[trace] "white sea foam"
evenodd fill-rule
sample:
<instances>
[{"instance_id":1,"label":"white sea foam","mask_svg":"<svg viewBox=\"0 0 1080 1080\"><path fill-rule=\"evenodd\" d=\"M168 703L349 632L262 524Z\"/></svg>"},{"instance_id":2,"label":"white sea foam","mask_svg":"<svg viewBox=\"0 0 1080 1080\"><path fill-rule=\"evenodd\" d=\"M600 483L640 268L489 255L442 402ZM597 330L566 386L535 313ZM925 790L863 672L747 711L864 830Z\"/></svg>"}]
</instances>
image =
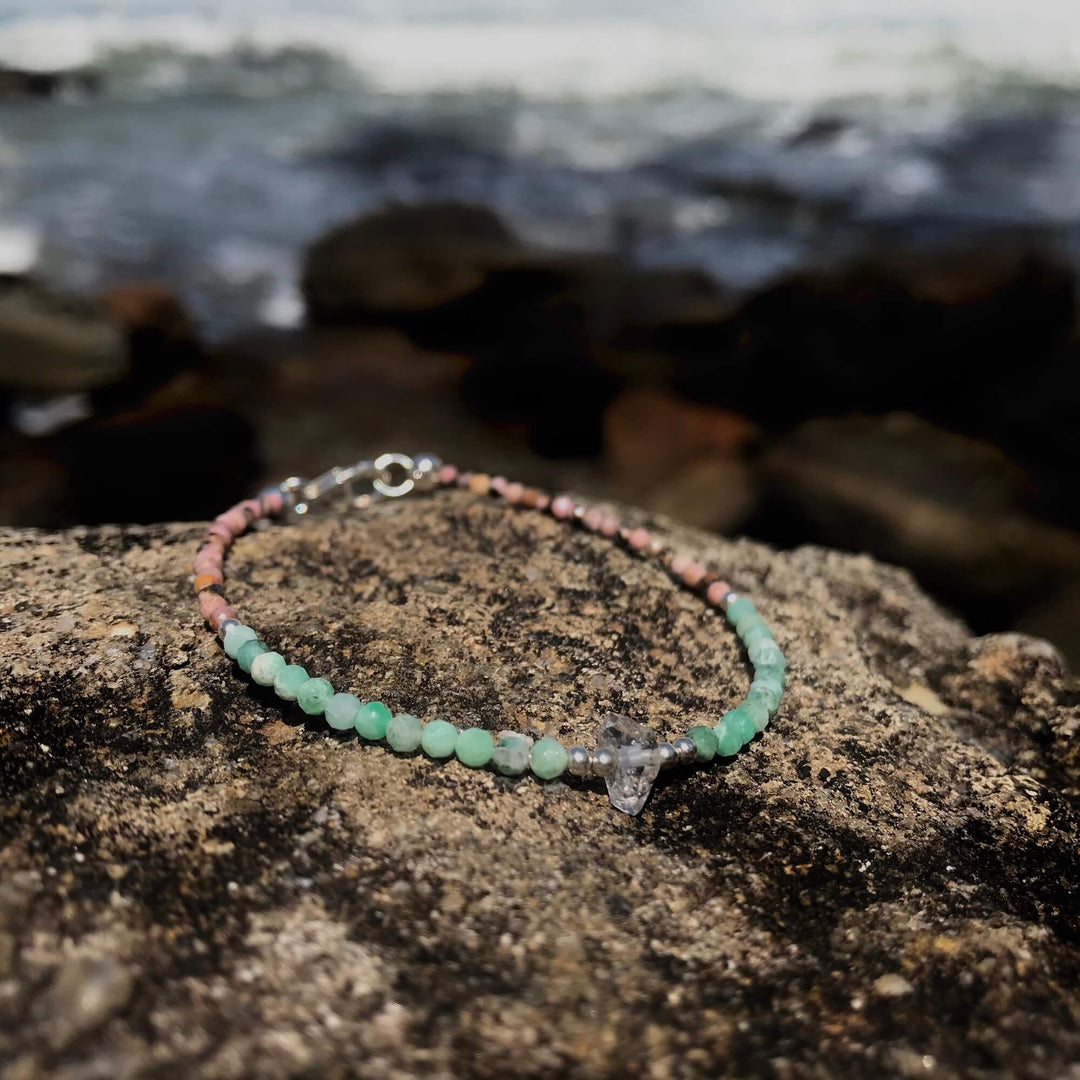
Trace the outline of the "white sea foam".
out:
<instances>
[{"instance_id":1,"label":"white sea foam","mask_svg":"<svg viewBox=\"0 0 1080 1080\"><path fill-rule=\"evenodd\" d=\"M475 3L415 0L405 5L365 0L325 0L320 4L224 0L209 14L179 13L180 0L86 0L70 15L69 0L12 0L0 5L0 62L38 69L92 64L106 51L160 44L205 55L223 55L241 44L269 50L298 45L321 49L345 59L382 91L403 94L489 89L510 90L538 99L607 99L684 87L728 92L756 100L810 102L857 96L893 99L962 92L1003 78L1080 88L1080 4L1073 0L763 0L670 0L665 4L638 2Z\"/></svg>"}]
</instances>

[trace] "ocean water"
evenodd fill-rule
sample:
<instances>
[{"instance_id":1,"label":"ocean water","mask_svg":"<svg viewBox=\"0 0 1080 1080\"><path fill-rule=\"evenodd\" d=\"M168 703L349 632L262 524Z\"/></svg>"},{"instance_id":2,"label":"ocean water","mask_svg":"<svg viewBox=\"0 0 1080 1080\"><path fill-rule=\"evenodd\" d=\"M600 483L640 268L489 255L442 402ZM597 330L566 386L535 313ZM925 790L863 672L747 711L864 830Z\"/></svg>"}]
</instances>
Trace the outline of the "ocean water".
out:
<instances>
[{"instance_id":1,"label":"ocean water","mask_svg":"<svg viewBox=\"0 0 1080 1080\"><path fill-rule=\"evenodd\" d=\"M303 317L295 277L304 245L341 220L392 201L462 198L491 205L529 240L554 246L621 252L646 264L704 266L732 291L749 290L792 268L831 261L880 243L955 243L1009 231L1036 235L1074 259L1080 252L1080 5L1074 0L559 0L378 2L374 0L215 0L0 0L0 64L45 70L90 65L106 77L100 94L0 103L0 271L34 262L43 274L73 288L92 289L109 280L152 277L173 282L214 337L257 321L287 327Z\"/></svg>"}]
</instances>

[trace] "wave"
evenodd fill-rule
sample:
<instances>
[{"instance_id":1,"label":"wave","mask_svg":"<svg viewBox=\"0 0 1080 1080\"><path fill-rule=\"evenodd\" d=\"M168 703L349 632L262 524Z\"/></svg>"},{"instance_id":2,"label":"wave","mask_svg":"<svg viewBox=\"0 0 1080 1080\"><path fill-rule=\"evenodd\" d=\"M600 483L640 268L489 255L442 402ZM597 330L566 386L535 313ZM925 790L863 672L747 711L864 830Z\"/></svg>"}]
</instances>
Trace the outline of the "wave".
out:
<instances>
[{"instance_id":1,"label":"wave","mask_svg":"<svg viewBox=\"0 0 1080 1080\"><path fill-rule=\"evenodd\" d=\"M844 99L909 100L982 94L1001 90L1080 92L1080 5L1070 0L981 0L977 14L962 16L962 0L930 5L914 0L892 15L859 16L859 0L816 0L794 13L784 0L714 2L698 22L638 16L530 17L495 18L481 6L479 15L393 22L341 15L342 0L323 15L257 17L246 3L226 4L217 15L168 14L151 4L150 14L52 14L20 15L0 7L0 63L41 70L101 65L124 81L160 91L220 85L225 62L245 80L238 90L273 93L283 86L273 75L274 61L288 61L284 88L340 81L347 74L383 94L406 95L487 91L514 93L538 100L608 100L692 89L732 95L750 100L814 105ZM441 5L428 3L419 10L433 12Z\"/></svg>"}]
</instances>

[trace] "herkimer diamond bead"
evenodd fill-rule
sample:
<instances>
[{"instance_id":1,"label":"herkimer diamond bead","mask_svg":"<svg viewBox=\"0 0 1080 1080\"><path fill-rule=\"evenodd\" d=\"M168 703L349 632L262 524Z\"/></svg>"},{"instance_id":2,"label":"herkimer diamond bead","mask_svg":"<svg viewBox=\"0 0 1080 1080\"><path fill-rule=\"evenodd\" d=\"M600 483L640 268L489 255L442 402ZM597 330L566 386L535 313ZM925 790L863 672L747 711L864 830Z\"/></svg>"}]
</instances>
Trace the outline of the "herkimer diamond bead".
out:
<instances>
[{"instance_id":1,"label":"herkimer diamond bead","mask_svg":"<svg viewBox=\"0 0 1080 1080\"><path fill-rule=\"evenodd\" d=\"M612 750L615 757L615 768L605 779L609 796L613 806L626 813L636 815L642 810L661 767L661 755L656 739L648 728L623 715L610 714L599 724L598 747Z\"/></svg>"}]
</instances>

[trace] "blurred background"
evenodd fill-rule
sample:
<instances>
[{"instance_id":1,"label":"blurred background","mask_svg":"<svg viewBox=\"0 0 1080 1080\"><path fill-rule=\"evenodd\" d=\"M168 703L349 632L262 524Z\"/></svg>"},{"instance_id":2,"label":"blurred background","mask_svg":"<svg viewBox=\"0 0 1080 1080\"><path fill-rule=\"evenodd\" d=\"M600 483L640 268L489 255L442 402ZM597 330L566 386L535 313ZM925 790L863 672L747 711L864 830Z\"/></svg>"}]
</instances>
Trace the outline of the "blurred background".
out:
<instances>
[{"instance_id":1,"label":"blurred background","mask_svg":"<svg viewBox=\"0 0 1080 1080\"><path fill-rule=\"evenodd\" d=\"M979 632L1018 628L1050 638L1076 663L1080 655L1080 376L1075 282L1080 261L1080 5L1074 0L364 0L0 0L0 524L40 526L208 518L260 484L390 449L431 449L463 465L636 504L706 528L789 546L818 542L900 563Z\"/></svg>"}]
</instances>

